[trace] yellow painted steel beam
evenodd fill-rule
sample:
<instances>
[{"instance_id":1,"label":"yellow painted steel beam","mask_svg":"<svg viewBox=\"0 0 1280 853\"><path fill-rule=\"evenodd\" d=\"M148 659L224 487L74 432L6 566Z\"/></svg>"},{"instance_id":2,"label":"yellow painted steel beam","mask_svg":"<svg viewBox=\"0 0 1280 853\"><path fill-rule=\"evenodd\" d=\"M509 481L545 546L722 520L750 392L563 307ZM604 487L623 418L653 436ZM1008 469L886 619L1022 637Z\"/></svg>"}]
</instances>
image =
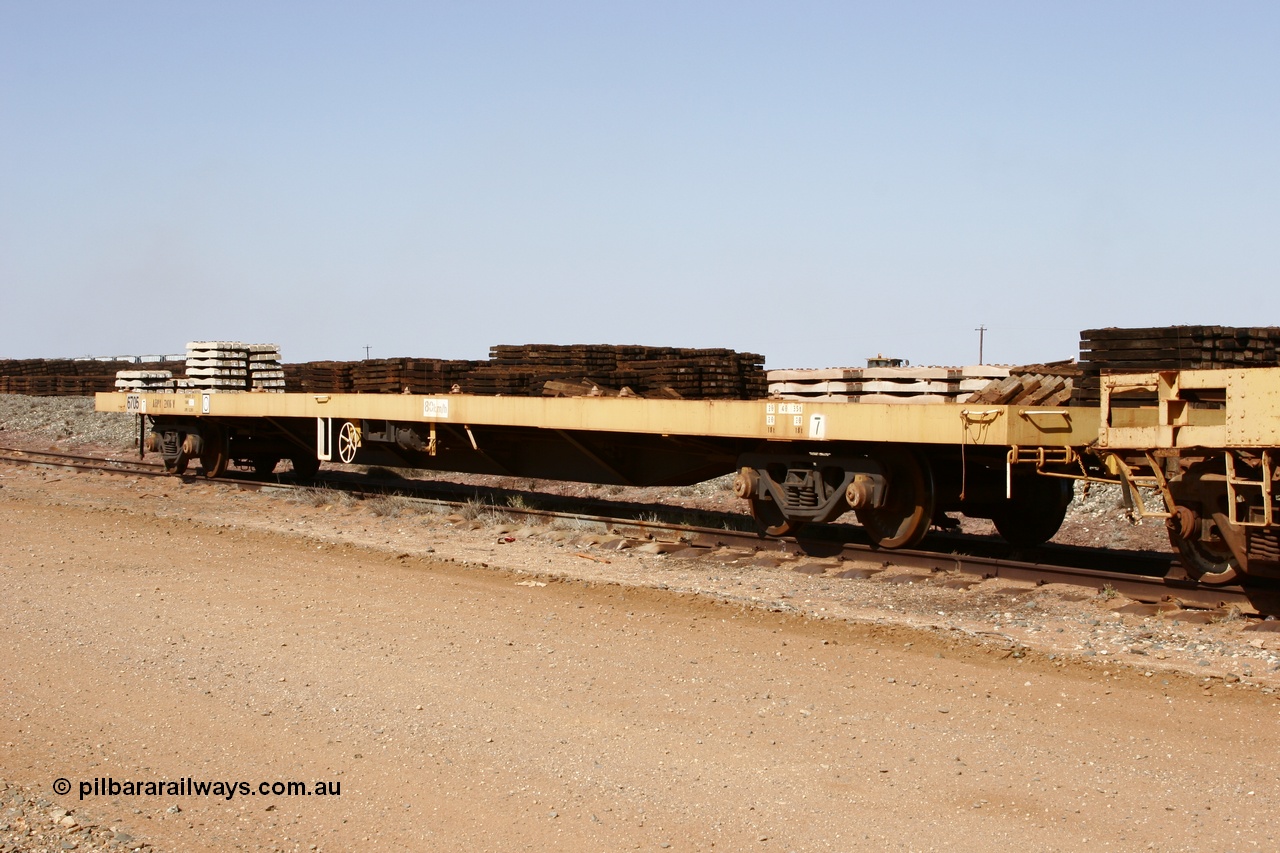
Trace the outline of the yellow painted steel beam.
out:
<instances>
[{"instance_id":1,"label":"yellow painted steel beam","mask_svg":"<svg viewBox=\"0 0 1280 853\"><path fill-rule=\"evenodd\" d=\"M881 404L828 402L692 400L586 397L561 398L454 395L203 393L113 393L96 394L97 411L227 418L298 418L371 419L478 426L494 425L548 429L802 441L896 442L982 446L1084 446L1095 441L1098 434L1098 410L1080 407L1032 407L953 404Z\"/></svg>"},{"instance_id":2,"label":"yellow painted steel beam","mask_svg":"<svg viewBox=\"0 0 1280 853\"><path fill-rule=\"evenodd\" d=\"M1280 367L1170 371L1102 376L1102 419L1100 423L1099 446L1110 449L1148 449L1280 447ZM1155 396L1155 403L1126 407L1122 401L1124 393L1136 390Z\"/></svg>"}]
</instances>

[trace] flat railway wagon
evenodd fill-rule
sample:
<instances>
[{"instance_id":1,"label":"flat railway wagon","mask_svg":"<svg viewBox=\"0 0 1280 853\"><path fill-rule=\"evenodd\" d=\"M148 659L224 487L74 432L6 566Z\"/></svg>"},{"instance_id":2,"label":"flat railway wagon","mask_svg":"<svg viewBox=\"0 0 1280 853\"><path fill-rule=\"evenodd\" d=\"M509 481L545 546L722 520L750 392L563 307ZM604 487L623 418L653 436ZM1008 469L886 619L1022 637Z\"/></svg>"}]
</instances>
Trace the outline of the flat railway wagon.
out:
<instances>
[{"instance_id":1,"label":"flat railway wagon","mask_svg":"<svg viewBox=\"0 0 1280 853\"><path fill-rule=\"evenodd\" d=\"M852 510L874 544L887 549L914 547L932 527L955 526L949 512L991 519L1004 539L1021 548L1042 544L1057 532L1072 496L1072 480L1120 482L1140 515L1165 519L1183 570L1190 579L1219 584L1280 575L1280 531L1275 484L1280 464L1280 368L1170 371L1102 377L1100 406L929 405L758 400L685 400L602 397L551 398L450 395L179 393L98 393L97 410L139 414L140 450L160 453L168 469L179 474L195 459L207 476L220 476L233 461L267 474L287 458L300 476L313 476L324 461L638 486L684 485L735 472L734 489L768 536L792 535L805 525L828 523Z\"/></svg>"},{"instance_id":2,"label":"flat railway wagon","mask_svg":"<svg viewBox=\"0 0 1280 853\"><path fill-rule=\"evenodd\" d=\"M232 461L266 474L287 458L301 476L313 475L324 461L638 486L691 484L737 471L734 487L768 535L786 535L806 524L827 523L852 510L874 542L885 548L911 547L951 512L992 519L1003 536L1015 544L1037 545L1056 533L1072 494L1067 478L1083 470L1076 449L1097 439L1098 421L1096 409L849 403L815 403L772 400L685 400L602 397L545 398L450 395L179 393L105 393L97 395L97 410L139 414L141 448L161 454L168 469L180 474L195 459L207 476L221 475Z\"/></svg>"}]
</instances>

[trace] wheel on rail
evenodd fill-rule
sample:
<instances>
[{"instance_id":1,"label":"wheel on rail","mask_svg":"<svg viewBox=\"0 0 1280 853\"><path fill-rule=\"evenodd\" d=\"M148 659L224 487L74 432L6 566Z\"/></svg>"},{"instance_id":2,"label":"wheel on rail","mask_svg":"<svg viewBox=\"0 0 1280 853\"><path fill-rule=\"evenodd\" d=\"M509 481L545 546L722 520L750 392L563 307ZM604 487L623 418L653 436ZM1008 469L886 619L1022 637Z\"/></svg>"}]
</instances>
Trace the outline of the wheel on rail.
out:
<instances>
[{"instance_id":1,"label":"wheel on rail","mask_svg":"<svg viewBox=\"0 0 1280 853\"><path fill-rule=\"evenodd\" d=\"M339 459L344 463L352 463L361 444L361 438L360 429L356 422L348 420L343 423L339 431L337 446Z\"/></svg>"},{"instance_id":2,"label":"wheel on rail","mask_svg":"<svg viewBox=\"0 0 1280 853\"><path fill-rule=\"evenodd\" d=\"M1012 498L991 517L1000 536L1015 547L1036 547L1048 541L1058 532L1073 496L1071 480L1034 475L1015 478L1012 485Z\"/></svg>"},{"instance_id":3,"label":"wheel on rail","mask_svg":"<svg viewBox=\"0 0 1280 853\"><path fill-rule=\"evenodd\" d=\"M1183 538L1177 531L1169 530L1170 543L1178 554L1187 575L1201 583L1212 585L1222 585L1235 582L1239 577L1239 566L1234 556L1224 543L1220 547L1216 544L1199 540Z\"/></svg>"},{"instance_id":4,"label":"wheel on rail","mask_svg":"<svg viewBox=\"0 0 1280 853\"><path fill-rule=\"evenodd\" d=\"M805 525L803 521L790 520L786 518L777 503L770 498L749 497L750 513L765 534L771 536L780 536L793 535Z\"/></svg>"},{"instance_id":5,"label":"wheel on rail","mask_svg":"<svg viewBox=\"0 0 1280 853\"><path fill-rule=\"evenodd\" d=\"M313 455L307 454L301 454L290 457L290 460L296 477L304 479L310 479L315 477L320 469L320 460Z\"/></svg>"},{"instance_id":6,"label":"wheel on rail","mask_svg":"<svg viewBox=\"0 0 1280 853\"><path fill-rule=\"evenodd\" d=\"M878 507L866 507L855 510L859 521L875 544L886 549L909 548L919 543L928 532L934 514L935 494L932 473L928 464L909 448L892 447L877 451L873 454L885 469L888 480L883 504Z\"/></svg>"},{"instance_id":7,"label":"wheel on rail","mask_svg":"<svg viewBox=\"0 0 1280 853\"><path fill-rule=\"evenodd\" d=\"M274 472L282 457L274 456L260 456L258 457L253 457L250 461L251 466L254 473L260 476L265 476Z\"/></svg>"},{"instance_id":8,"label":"wheel on rail","mask_svg":"<svg viewBox=\"0 0 1280 853\"><path fill-rule=\"evenodd\" d=\"M180 454L173 458L163 458L163 464L166 472L175 475L181 475L185 473L188 467L189 460L185 454Z\"/></svg>"},{"instance_id":9,"label":"wheel on rail","mask_svg":"<svg viewBox=\"0 0 1280 853\"><path fill-rule=\"evenodd\" d=\"M1170 541L1187 575L1203 584L1218 585L1229 584L1241 579L1245 573L1241 558L1247 549L1244 529L1232 524L1229 512L1229 493L1225 482L1218 474L1222 469L1221 459L1213 459L1194 464L1185 472L1180 491L1180 499L1172 509L1172 515L1166 524Z\"/></svg>"},{"instance_id":10,"label":"wheel on rail","mask_svg":"<svg viewBox=\"0 0 1280 853\"><path fill-rule=\"evenodd\" d=\"M202 438L203 447L199 457L203 476L210 478L220 477L224 475L229 463L229 451L227 435L222 429L213 429L205 432Z\"/></svg>"}]
</instances>

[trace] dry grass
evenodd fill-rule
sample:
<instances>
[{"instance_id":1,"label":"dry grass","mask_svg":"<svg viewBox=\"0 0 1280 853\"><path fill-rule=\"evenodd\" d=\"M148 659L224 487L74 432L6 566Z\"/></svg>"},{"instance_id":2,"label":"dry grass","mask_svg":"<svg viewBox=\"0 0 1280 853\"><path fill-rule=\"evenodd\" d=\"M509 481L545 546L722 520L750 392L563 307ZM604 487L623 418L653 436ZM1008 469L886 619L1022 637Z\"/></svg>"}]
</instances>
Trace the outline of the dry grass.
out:
<instances>
[{"instance_id":1,"label":"dry grass","mask_svg":"<svg viewBox=\"0 0 1280 853\"><path fill-rule=\"evenodd\" d=\"M305 487L292 490L286 498L291 502L305 506L320 507L332 503L331 490L325 488Z\"/></svg>"},{"instance_id":2,"label":"dry grass","mask_svg":"<svg viewBox=\"0 0 1280 853\"><path fill-rule=\"evenodd\" d=\"M493 505L480 500L473 499L468 501L457 511L463 518L470 521L476 521L486 525L511 524L515 523L514 517L497 509Z\"/></svg>"},{"instance_id":3,"label":"dry grass","mask_svg":"<svg viewBox=\"0 0 1280 853\"><path fill-rule=\"evenodd\" d=\"M389 495L380 495L366 500L364 504L373 515L380 517L396 518L407 512L416 509L412 500L401 495L391 494Z\"/></svg>"},{"instance_id":4,"label":"dry grass","mask_svg":"<svg viewBox=\"0 0 1280 853\"><path fill-rule=\"evenodd\" d=\"M348 492L337 490L321 486L323 487L305 487L292 490L287 499L291 502L305 506L318 507L333 505L348 509L356 504L357 498Z\"/></svg>"}]
</instances>

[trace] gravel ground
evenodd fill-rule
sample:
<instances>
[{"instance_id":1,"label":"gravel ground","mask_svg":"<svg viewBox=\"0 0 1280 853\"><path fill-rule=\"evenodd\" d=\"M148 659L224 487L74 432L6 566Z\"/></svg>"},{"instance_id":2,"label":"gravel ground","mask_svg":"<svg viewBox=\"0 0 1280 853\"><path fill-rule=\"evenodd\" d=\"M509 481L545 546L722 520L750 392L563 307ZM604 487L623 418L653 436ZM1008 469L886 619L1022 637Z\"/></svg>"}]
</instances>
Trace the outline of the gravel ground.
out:
<instances>
[{"instance_id":1,"label":"gravel ground","mask_svg":"<svg viewBox=\"0 0 1280 853\"><path fill-rule=\"evenodd\" d=\"M44 793L28 787L0 781L0 853L64 853L69 850L87 853L100 851L151 850L150 845L134 838L131 834L114 825L104 825L83 809L69 810L49 800Z\"/></svg>"},{"instance_id":2,"label":"gravel ground","mask_svg":"<svg viewBox=\"0 0 1280 853\"><path fill-rule=\"evenodd\" d=\"M56 444L73 442L77 444L94 445L114 450L136 447L137 423L134 416L121 413L95 413L93 397L39 397L0 394L0 443L42 441Z\"/></svg>"},{"instance_id":3,"label":"gravel ground","mask_svg":"<svg viewBox=\"0 0 1280 853\"><path fill-rule=\"evenodd\" d=\"M83 825L127 834L165 850L848 850L1237 850L1274 848L1276 709L1275 634L1248 632L1242 619L1203 625L1124 611L1124 599L991 581L961 589L905 569L819 560L770 561L728 550L693 560L657 553L625 531L570 524L524 525L496 508L423 512L407 502L242 490L223 484L14 468L0 468L0 595L11 605L0 620L0 737L7 780L26 787L25 802L16 849L73 849L51 829L58 806ZM52 795L51 779L178 779L340 780L341 801Z\"/></svg>"}]
</instances>

